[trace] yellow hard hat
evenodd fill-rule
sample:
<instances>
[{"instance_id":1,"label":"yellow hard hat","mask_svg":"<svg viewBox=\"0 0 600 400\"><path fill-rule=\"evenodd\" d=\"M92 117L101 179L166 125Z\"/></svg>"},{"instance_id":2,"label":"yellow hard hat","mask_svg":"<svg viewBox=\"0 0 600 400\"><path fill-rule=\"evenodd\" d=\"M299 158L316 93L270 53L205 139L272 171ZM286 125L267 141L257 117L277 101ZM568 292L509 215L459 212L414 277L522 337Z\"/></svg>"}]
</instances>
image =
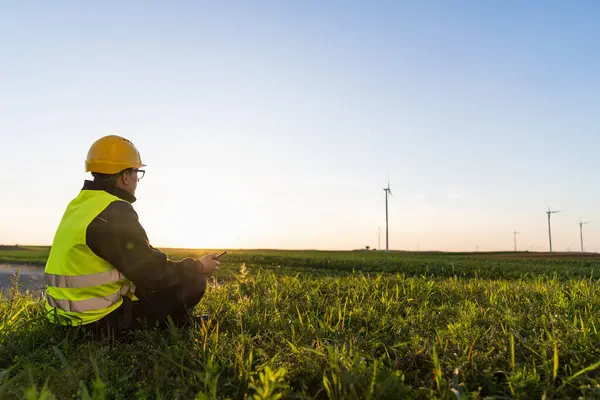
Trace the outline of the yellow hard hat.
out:
<instances>
[{"instance_id":1,"label":"yellow hard hat","mask_svg":"<svg viewBox=\"0 0 600 400\"><path fill-rule=\"evenodd\" d=\"M106 174L116 174L126 169L131 168L136 169L145 166L141 161L140 153L131 141L116 135L109 135L99 139L90 147L85 164L85 171Z\"/></svg>"}]
</instances>

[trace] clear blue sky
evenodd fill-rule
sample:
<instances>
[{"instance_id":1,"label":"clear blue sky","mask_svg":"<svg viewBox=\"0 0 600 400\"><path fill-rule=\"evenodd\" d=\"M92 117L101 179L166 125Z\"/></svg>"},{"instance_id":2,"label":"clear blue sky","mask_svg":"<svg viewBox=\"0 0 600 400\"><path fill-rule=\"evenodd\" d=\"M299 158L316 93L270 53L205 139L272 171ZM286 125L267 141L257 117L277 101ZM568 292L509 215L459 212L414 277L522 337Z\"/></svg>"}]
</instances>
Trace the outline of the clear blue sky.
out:
<instances>
[{"instance_id":1,"label":"clear blue sky","mask_svg":"<svg viewBox=\"0 0 600 400\"><path fill-rule=\"evenodd\" d=\"M600 3L593 1L535 1L245 2L68 1L44 2L21 1L0 6L0 144L0 243L49 244L66 205L78 192L85 178L83 163L90 144L101 136L117 132L135 142L148 166L135 206L154 246L226 247L337 248L377 247L377 231L385 222L383 189L390 174L394 197L390 198L390 242L394 249L491 250L512 249L512 231L520 230L519 246L540 250L547 249L546 205L565 211L553 219L555 249L579 248L578 218L593 220L586 228L587 249L600 251L600 23Z\"/></svg>"}]
</instances>

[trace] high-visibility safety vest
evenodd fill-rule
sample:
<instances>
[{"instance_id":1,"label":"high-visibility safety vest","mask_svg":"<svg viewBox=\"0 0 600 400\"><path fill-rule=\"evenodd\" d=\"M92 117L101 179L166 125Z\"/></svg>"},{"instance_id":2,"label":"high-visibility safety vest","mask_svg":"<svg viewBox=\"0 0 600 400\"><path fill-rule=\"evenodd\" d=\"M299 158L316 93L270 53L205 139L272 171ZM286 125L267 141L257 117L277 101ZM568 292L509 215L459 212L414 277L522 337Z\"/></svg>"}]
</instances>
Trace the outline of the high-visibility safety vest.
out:
<instances>
[{"instance_id":1,"label":"high-visibility safety vest","mask_svg":"<svg viewBox=\"0 0 600 400\"><path fill-rule=\"evenodd\" d=\"M66 325L85 325L101 319L119 307L126 295L135 300L132 283L108 262L95 254L86 244L86 232L89 224L113 202L123 200L102 190L82 190L78 196L68 205L55 235L45 270L47 316L51 321Z\"/></svg>"}]
</instances>

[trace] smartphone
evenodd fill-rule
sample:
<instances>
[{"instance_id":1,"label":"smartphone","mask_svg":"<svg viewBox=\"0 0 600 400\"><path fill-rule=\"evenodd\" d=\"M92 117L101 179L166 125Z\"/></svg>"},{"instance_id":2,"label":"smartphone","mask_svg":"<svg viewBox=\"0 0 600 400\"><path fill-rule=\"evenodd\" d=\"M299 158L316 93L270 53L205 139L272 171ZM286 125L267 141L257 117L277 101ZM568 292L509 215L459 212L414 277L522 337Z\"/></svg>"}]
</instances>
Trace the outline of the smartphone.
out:
<instances>
[{"instance_id":1,"label":"smartphone","mask_svg":"<svg viewBox=\"0 0 600 400\"><path fill-rule=\"evenodd\" d=\"M220 259L219 258L227 253L227 251L224 251L222 252L216 256L216 259Z\"/></svg>"}]
</instances>

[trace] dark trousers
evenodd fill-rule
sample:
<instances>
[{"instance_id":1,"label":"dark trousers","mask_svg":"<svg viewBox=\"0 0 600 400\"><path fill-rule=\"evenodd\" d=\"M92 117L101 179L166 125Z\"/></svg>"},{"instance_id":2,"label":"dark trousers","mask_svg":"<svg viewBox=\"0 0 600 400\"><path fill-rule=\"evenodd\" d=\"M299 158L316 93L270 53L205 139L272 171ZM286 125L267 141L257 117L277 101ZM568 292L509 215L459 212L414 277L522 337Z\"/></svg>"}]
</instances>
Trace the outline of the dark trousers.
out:
<instances>
[{"instance_id":1,"label":"dark trousers","mask_svg":"<svg viewBox=\"0 0 600 400\"><path fill-rule=\"evenodd\" d=\"M123 297L123 304L117 309L97 322L83 326L88 330L92 332L94 336L101 336L116 337L125 331L159 325L165 327L169 315L176 325L182 325L189 321L189 313L204 295L206 288L206 278L198 273L182 285L155 292L148 295L136 295L140 300L133 301L127 297Z\"/></svg>"}]
</instances>

